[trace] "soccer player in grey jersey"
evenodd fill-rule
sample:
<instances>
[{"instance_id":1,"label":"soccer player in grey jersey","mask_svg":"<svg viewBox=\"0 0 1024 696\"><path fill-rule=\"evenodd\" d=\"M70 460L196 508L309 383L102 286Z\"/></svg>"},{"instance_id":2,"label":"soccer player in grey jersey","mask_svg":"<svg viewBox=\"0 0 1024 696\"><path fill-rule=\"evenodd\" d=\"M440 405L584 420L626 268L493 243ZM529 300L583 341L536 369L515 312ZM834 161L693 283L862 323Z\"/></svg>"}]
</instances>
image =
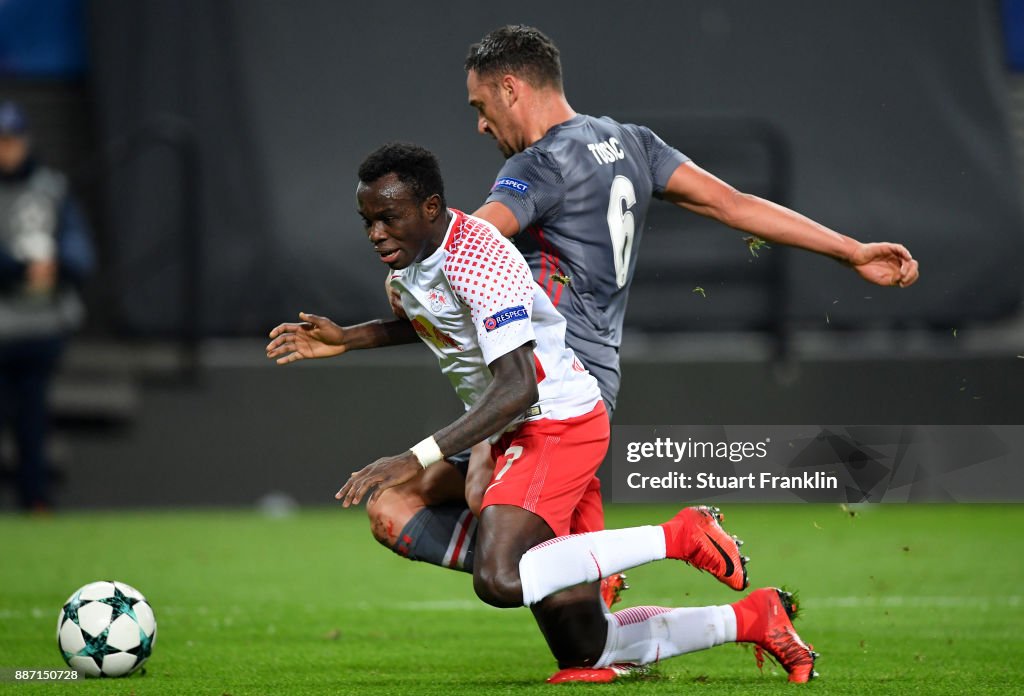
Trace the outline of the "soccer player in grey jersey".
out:
<instances>
[{"instance_id":1,"label":"soccer player in grey jersey","mask_svg":"<svg viewBox=\"0 0 1024 696\"><path fill-rule=\"evenodd\" d=\"M478 113L478 132L492 136L507 159L484 205L476 212L514 240L568 323L568 342L600 382L606 403L614 408L618 387L621 329L645 216L652 195L774 243L795 246L836 258L856 270L865 279L881 285L910 286L918 277L917 263L903 245L888 243L862 244L777 204L740 192L697 166L646 128L575 113L564 95L558 49L548 37L532 27L506 26L493 31L472 47L466 61L469 103Z\"/></svg>"},{"instance_id":2,"label":"soccer player in grey jersey","mask_svg":"<svg viewBox=\"0 0 1024 696\"><path fill-rule=\"evenodd\" d=\"M510 158L500 172L486 203L503 206L513 216L518 232L513 239L535 273L535 278L567 321L567 340L601 384L603 398L610 411L615 407L620 380L618 354L630 283L646 212L652 196L662 197L671 175L689 159L644 127L578 114L550 128L541 139Z\"/></svg>"}]
</instances>

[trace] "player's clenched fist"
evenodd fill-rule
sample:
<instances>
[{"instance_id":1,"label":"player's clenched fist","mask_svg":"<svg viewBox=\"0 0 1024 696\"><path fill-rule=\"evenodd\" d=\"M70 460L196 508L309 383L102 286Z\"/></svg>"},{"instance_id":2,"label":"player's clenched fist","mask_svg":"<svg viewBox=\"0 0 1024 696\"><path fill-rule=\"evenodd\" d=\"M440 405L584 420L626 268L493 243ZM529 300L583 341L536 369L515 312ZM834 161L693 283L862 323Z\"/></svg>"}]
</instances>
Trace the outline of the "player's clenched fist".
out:
<instances>
[{"instance_id":1,"label":"player's clenched fist","mask_svg":"<svg viewBox=\"0 0 1024 696\"><path fill-rule=\"evenodd\" d=\"M908 249L900 244L884 242L878 243L861 244L849 263L865 280L880 285L906 287L917 281L919 274L918 263L911 255Z\"/></svg>"},{"instance_id":2,"label":"player's clenched fist","mask_svg":"<svg viewBox=\"0 0 1024 696\"><path fill-rule=\"evenodd\" d=\"M384 490L404 483L412 479L423 470L415 455L410 451L397 456L381 458L359 471L352 474L348 482L336 493L335 498L342 501L343 506L358 505L370 488L377 487L368 502L372 504Z\"/></svg>"},{"instance_id":3,"label":"player's clenched fist","mask_svg":"<svg viewBox=\"0 0 1024 696\"><path fill-rule=\"evenodd\" d=\"M266 348L267 358L275 359L278 364L285 364L306 358L321 358L339 355L347 350L345 342L345 330L326 317L299 312L301 323L283 323L274 328L269 335L271 339Z\"/></svg>"}]
</instances>

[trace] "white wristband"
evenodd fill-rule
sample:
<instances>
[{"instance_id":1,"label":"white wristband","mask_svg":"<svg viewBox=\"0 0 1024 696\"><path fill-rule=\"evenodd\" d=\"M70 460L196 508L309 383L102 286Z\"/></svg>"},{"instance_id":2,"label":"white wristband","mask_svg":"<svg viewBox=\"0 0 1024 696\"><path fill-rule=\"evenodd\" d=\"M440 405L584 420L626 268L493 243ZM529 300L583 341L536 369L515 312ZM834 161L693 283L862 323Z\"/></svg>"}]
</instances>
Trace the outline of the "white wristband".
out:
<instances>
[{"instance_id":1,"label":"white wristband","mask_svg":"<svg viewBox=\"0 0 1024 696\"><path fill-rule=\"evenodd\" d=\"M443 459L443 455L433 436L431 436L412 446L411 451L424 469L434 463Z\"/></svg>"}]
</instances>

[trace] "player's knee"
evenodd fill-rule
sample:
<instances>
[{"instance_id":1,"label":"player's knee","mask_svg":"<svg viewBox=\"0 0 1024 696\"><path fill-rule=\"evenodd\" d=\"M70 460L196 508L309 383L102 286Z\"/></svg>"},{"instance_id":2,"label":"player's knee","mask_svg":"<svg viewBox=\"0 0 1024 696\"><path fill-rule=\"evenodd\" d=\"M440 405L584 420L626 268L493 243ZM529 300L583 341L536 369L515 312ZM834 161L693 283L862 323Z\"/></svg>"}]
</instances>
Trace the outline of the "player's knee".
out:
<instances>
[{"instance_id":1,"label":"player's knee","mask_svg":"<svg viewBox=\"0 0 1024 696\"><path fill-rule=\"evenodd\" d=\"M373 503L367 502L366 509L373 537L380 543L390 548L394 547L402 530L414 514L400 496L386 490Z\"/></svg>"},{"instance_id":2,"label":"player's knee","mask_svg":"<svg viewBox=\"0 0 1024 696\"><path fill-rule=\"evenodd\" d=\"M478 597L487 604L500 608L509 608L523 606L521 582L517 568L500 569L492 565L480 563L474 569L474 588Z\"/></svg>"}]
</instances>

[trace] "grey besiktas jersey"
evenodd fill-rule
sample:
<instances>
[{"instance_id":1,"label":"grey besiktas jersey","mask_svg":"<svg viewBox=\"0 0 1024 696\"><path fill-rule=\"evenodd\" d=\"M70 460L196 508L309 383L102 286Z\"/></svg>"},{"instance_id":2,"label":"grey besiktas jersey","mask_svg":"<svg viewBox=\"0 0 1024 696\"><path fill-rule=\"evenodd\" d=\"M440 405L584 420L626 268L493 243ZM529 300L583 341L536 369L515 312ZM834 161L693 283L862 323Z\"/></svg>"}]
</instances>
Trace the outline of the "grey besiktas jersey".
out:
<instances>
[{"instance_id":1,"label":"grey besiktas jersey","mask_svg":"<svg viewBox=\"0 0 1024 696\"><path fill-rule=\"evenodd\" d=\"M619 351L628 296L646 213L652 196L660 196L674 170L689 159L645 127L618 123L607 117L597 118L581 114L550 129L543 138L505 162L486 201L500 201L514 213L521 231L513 238L532 270L535 279L567 322L566 341L600 383L602 395L610 411L615 405L620 382Z\"/></svg>"}]
</instances>

